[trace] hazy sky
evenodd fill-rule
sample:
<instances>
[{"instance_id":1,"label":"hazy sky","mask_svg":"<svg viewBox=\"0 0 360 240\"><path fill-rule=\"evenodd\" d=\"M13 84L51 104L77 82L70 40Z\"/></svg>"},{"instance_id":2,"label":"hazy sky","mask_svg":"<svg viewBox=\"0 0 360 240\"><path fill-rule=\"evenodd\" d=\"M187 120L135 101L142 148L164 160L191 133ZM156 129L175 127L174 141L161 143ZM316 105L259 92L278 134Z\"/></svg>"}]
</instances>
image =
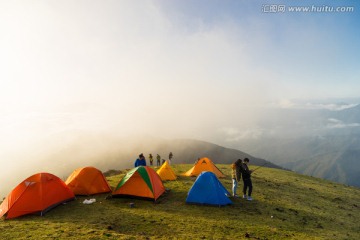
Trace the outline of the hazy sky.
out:
<instances>
[{"instance_id":1,"label":"hazy sky","mask_svg":"<svg viewBox=\"0 0 360 240\"><path fill-rule=\"evenodd\" d=\"M276 104L289 105L293 99L310 99L359 97L360 81L360 1L312 1L300 0L263 1L169 0L148 1L70 0L30 0L14 1L0 0L0 161L15 161L12 156L32 150L40 153L48 148L47 143L58 144L53 138L62 134L79 131L117 134L123 136L138 134L165 137L184 137L206 139L214 132L223 129L230 130L241 123L245 127L259 115L257 109ZM290 12L290 6L324 7L317 12ZM351 12L326 12L325 7L349 7L354 7ZM285 7L285 12L268 12L275 8Z\"/></svg>"}]
</instances>

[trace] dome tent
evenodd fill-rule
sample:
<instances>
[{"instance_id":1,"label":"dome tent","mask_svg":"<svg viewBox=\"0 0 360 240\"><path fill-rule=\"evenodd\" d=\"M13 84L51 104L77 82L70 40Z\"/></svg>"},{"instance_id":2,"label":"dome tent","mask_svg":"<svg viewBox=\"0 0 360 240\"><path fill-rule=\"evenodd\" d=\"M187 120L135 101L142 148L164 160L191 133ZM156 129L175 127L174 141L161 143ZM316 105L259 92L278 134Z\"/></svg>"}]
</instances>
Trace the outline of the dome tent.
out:
<instances>
[{"instance_id":1,"label":"dome tent","mask_svg":"<svg viewBox=\"0 0 360 240\"><path fill-rule=\"evenodd\" d=\"M73 193L59 177L49 173L39 173L31 176L23 181L12 190L0 206L0 217L6 215L6 219L9 219L29 214L38 214L42 215L51 209L63 203L74 199L75 197Z\"/></svg>"},{"instance_id":2,"label":"dome tent","mask_svg":"<svg viewBox=\"0 0 360 240\"><path fill-rule=\"evenodd\" d=\"M215 175L214 173L210 172L202 172L197 178L189 191L187 196L186 203L202 204L213 205L223 206L225 205L232 204L232 201L226 196L231 194L227 191Z\"/></svg>"},{"instance_id":3,"label":"dome tent","mask_svg":"<svg viewBox=\"0 0 360 240\"><path fill-rule=\"evenodd\" d=\"M140 166L135 168L134 168L127 173L120 181L113 191L112 195L113 197L122 196L138 197L142 198L153 199L156 201L165 191L165 188L160 177L152 168L145 166Z\"/></svg>"},{"instance_id":4,"label":"dome tent","mask_svg":"<svg viewBox=\"0 0 360 240\"><path fill-rule=\"evenodd\" d=\"M201 172L205 171L209 171L214 173L217 177L225 177L225 176L216 166L209 158L204 157L204 158L199 159L190 170L183 174L185 176L198 176Z\"/></svg>"},{"instance_id":5,"label":"dome tent","mask_svg":"<svg viewBox=\"0 0 360 240\"><path fill-rule=\"evenodd\" d=\"M102 172L94 167L82 167L84 168L79 168L73 171L71 175L67 179L65 182L69 188L73 191L75 195L90 195L102 193L107 193L112 191L107 181Z\"/></svg>"},{"instance_id":6,"label":"dome tent","mask_svg":"<svg viewBox=\"0 0 360 240\"><path fill-rule=\"evenodd\" d=\"M165 163L160 167L162 168L158 169L156 173L158 174L163 181L170 180L176 180L177 176L175 174L173 170L168 162L169 161L165 161Z\"/></svg>"}]
</instances>

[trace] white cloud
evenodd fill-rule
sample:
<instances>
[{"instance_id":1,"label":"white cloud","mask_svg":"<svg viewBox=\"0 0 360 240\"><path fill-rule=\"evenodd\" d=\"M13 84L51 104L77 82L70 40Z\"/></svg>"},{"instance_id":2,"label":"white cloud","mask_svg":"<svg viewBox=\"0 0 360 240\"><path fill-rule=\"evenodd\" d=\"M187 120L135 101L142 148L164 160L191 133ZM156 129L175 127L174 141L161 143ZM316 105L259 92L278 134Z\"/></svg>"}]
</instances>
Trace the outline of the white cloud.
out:
<instances>
[{"instance_id":1,"label":"white cloud","mask_svg":"<svg viewBox=\"0 0 360 240\"><path fill-rule=\"evenodd\" d=\"M325 104L321 104L307 103L305 106L305 108L310 109L325 109L333 111L338 111L354 107L358 104L348 104L344 103L340 104L333 103Z\"/></svg>"},{"instance_id":2,"label":"white cloud","mask_svg":"<svg viewBox=\"0 0 360 240\"><path fill-rule=\"evenodd\" d=\"M285 108L285 109L289 108L293 108L297 105L294 102L288 99L281 99L280 101L279 99L278 106L281 108Z\"/></svg>"},{"instance_id":3,"label":"white cloud","mask_svg":"<svg viewBox=\"0 0 360 240\"><path fill-rule=\"evenodd\" d=\"M246 139L257 139L263 136L264 134L264 130L259 128L255 128L251 129L241 130L237 128L231 127L226 127L219 129L219 131L223 135L226 142L235 142Z\"/></svg>"},{"instance_id":4,"label":"white cloud","mask_svg":"<svg viewBox=\"0 0 360 240\"><path fill-rule=\"evenodd\" d=\"M282 99L277 102L277 103L273 104L273 106L282 108L287 109L302 109L317 110L324 109L334 111L338 111L354 107L358 105L358 103L330 103L332 102L324 103L317 103L314 99L314 102L308 101L309 102L304 102L304 100L296 100Z\"/></svg>"},{"instance_id":5,"label":"white cloud","mask_svg":"<svg viewBox=\"0 0 360 240\"><path fill-rule=\"evenodd\" d=\"M326 124L327 128L343 128L356 127L360 127L360 123L345 123L342 121L337 119L331 118L329 118L328 121L327 126Z\"/></svg>"}]
</instances>

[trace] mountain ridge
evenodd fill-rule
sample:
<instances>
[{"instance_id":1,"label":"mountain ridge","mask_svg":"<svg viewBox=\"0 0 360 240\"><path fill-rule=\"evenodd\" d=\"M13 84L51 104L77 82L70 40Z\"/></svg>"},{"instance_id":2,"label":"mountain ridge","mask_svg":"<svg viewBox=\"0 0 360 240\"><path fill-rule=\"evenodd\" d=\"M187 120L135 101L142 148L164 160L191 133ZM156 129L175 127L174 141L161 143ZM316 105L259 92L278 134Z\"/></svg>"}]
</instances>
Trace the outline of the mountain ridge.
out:
<instances>
[{"instance_id":1,"label":"mountain ridge","mask_svg":"<svg viewBox=\"0 0 360 240\"><path fill-rule=\"evenodd\" d=\"M279 119L283 119L284 123L280 122L286 128L293 128L303 133L299 135L295 134L288 136L264 136L258 139L249 139L237 142L231 146L242 146L243 150L257 156L267 156L268 160L285 168L304 174L318 177L354 186L360 187L360 104L356 106L337 111L321 109L302 110L298 111L293 109L287 110L285 109L281 110L282 115L275 116ZM303 110L307 113L302 115ZM277 124L274 120L273 124ZM275 127L273 125L268 128Z\"/></svg>"}]
</instances>

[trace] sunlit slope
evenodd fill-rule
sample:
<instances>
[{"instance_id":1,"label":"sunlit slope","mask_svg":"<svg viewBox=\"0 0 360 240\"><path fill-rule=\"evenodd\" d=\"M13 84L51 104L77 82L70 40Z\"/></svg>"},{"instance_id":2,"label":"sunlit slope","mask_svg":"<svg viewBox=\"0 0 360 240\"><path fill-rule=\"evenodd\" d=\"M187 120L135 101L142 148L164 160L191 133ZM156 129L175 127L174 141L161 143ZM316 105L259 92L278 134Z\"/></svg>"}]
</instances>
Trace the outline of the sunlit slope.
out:
<instances>
[{"instance_id":1,"label":"sunlit slope","mask_svg":"<svg viewBox=\"0 0 360 240\"><path fill-rule=\"evenodd\" d=\"M97 201L89 206L82 203L87 197L81 197L74 201L51 210L44 216L27 216L12 220L0 220L0 239L244 239L248 237L252 239L359 239L360 226L358 222L360 218L360 190L355 188L278 169L261 168L253 173L254 201L250 202L240 198L231 198L233 205L224 207L217 207L184 204L187 194L195 179L190 177L179 177L177 181L170 181L163 183L171 191L160 198L158 203L138 199L118 198L105 199L107 195L101 195L93 196ZM227 189L231 192L230 165L217 165L228 177L220 180ZM123 170L120 174L108 176L109 183L113 188L127 171ZM193 165L188 164L171 165L179 176ZM129 203L134 203L135 207L131 208ZM117 173L111 170L108 175Z\"/></svg>"}]
</instances>

